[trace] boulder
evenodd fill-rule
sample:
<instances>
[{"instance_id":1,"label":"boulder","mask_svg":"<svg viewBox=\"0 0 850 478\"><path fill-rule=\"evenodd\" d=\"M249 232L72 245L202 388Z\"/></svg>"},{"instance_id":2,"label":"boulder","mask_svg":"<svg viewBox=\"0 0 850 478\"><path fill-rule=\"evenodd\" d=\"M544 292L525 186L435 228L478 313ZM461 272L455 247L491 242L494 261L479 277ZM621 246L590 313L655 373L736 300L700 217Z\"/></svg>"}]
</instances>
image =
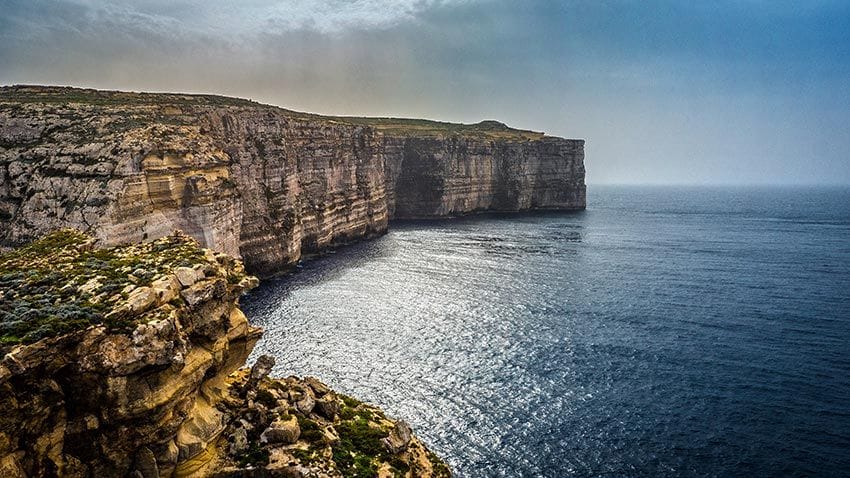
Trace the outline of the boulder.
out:
<instances>
[{"instance_id":1,"label":"boulder","mask_svg":"<svg viewBox=\"0 0 850 478\"><path fill-rule=\"evenodd\" d=\"M269 375L275 364L275 358L270 355L261 355L251 368L250 379L256 382L261 380Z\"/></svg>"},{"instance_id":2,"label":"boulder","mask_svg":"<svg viewBox=\"0 0 850 478\"><path fill-rule=\"evenodd\" d=\"M398 420L388 436L382 439L382 442L387 450L391 453L396 454L405 451L412 438L412 431L409 425L403 420Z\"/></svg>"},{"instance_id":3,"label":"boulder","mask_svg":"<svg viewBox=\"0 0 850 478\"><path fill-rule=\"evenodd\" d=\"M331 391L330 388L316 378L309 376L304 378L304 382L308 384L314 391L316 396L320 397Z\"/></svg>"},{"instance_id":4,"label":"boulder","mask_svg":"<svg viewBox=\"0 0 850 478\"><path fill-rule=\"evenodd\" d=\"M296 408L302 413L306 415L312 412L314 408L316 403L314 398L309 394L305 393L302 398L295 403Z\"/></svg>"},{"instance_id":5,"label":"boulder","mask_svg":"<svg viewBox=\"0 0 850 478\"><path fill-rule=\"evenodd\" d=\"M151 287L156 295L160 304L169 302L178 296L181 288L181 284L174 275L169 275L152 282Z\"/></svg>"},{"instance_id":6,"label":"boulder","mask_svg":"<svg viewBox=\"0 0 850 478\"><path fill-rule=\"evenodd\" d=\"M206 302L223 293L227 286L219 279L212 279L201 282L196 282L191 286L182 290L180 293L189 306L193 307L201 303Z\"/></svg>"},{"instance_id":7,"label":"boulder","mask_svg":"<svg viewBox=\"0 0 850 478\"><path fill-rule=\"evenodd\" d=\"M147 310L156 303L157 297L153 289L149 287L138 287L131 291L127 299L127 309L132 313L139 313Z\"/></svg>"},{"instance_id":8,"label":"boulder","mask_svg":"<svg viewBox=\"0 0 850 478\"><path fill-rule=\"evenodd\" d=\"M264 430L260 437L260 442L264 444L292 444L296 442L300 435L300 428L297 420L295 416L290 415L288 420L278 419L271 423L268 428Z\"/></svg>"},{"instance_id":9,"label":"boulder","mask_svg":"<svg viewBox=\"0 0 850 478\"><path fill-rule=\"evenodd\" d=\"M193 285L198 281L203 279L204 275L202 271L197 270L190 267L178 267L174 269L174 273L176 277L180 284L184 287L189 287Z\"/></svg>"},{"instance_id":10,"label":"boulder","mask_svg":"<svg viewBox=\"0 0 850 478\"><path fill-rule=\"evenodd\" d=\"M321 415L331 420L333 420L340 409L340 402L334 393L330 392L315 401L315 410Z\"/></svg>"},{"instance_id":11,"label":"boulder","mask_svg":"<svg viewBox=\"0 0 850 478\"><path fill-rule=\"evenodd\" d=\"M273 356L267 355L260 355L252 367L247 381L242 391L243 396L247 396L250 392L254 392L252 400L256 397L255 389L257 384L263 379L267 377L275 365L275 360Z\"/></svg>"}]
</instances>

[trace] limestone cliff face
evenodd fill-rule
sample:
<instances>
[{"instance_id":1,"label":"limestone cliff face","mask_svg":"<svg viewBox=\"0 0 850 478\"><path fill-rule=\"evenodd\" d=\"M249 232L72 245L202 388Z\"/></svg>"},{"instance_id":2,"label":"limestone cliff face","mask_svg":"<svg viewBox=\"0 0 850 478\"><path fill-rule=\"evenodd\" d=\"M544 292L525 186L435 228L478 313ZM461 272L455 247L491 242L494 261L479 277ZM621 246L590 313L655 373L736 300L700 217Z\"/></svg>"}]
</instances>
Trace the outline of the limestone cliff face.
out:
<instances>
[{"instance_id":1,"label":"limestone cliff face","mask_svg":"<svg viewBox=\"0 0 850 478\"><path fill-rule=\"evenodd\" d=\"M207 96L142 94L44 87L0 87L0 246L16 246L57 228L72 227L93 233L106 245L158 239L176 228L185 231L206 246L242 258L250 272L263 276L279 272L305 255L339 244L384 233L391 218L430 217L494 210L583 209L585 202L583 142L510 129L495 122L465 125L409 120L320 117L231 98Z\"/></svg>"},{"instance_id":2,"label":"limestone cliff face","mask_svg":"<svg viewBox=\"0 0 850 478\"><path fill-rule=\"evenodd\" d=\"M199 249L194 241L180 233L143 244L107 249L96 249L91 238L73 231L61 231L25 247L0 256L0 471L2 477L64 476L69 477L131 476L135 477L238 476L370 476L450 476L447 467L416 438L405 423L387 419L380 410L335 392L314 378L268 378L274 360L263 356L251 370L240 370L262 331L250 326L237 304L240 293L258 284L255 278L245 275L242 264L227 255Z\"/></svg>"},{"instance_id":3,"label":"limestone cliff face","mask_svg":"<svg viewBox=\"0 0 850 478\"><path fill-rule=\"evenodd\" d=\"M436 137L386 136L383 143L390 213L395 218L441 217L484 211L522 211L540 209L559 209L564 210L583 209L585 205L583 141L548 137L532 140L521 138L494 139L456 136Z\"/></svg>"},{"instance_id":4,"label":"limestone cliff face","mask_svg":"<svg viewBox=\"0 0 850 478\"><path fill-rule=\"evenodd\" d=\"M382 158L377 153L379 145L374 135L365 127L306 118L290 117L274 108L263 107L251 109L212 110L199 120L201 127L222 149L231 161L230 171L239 194L238 252L252 271L264 275L279 271L281 267L296 262L304 254L315 253L329 246L381 234L386 230L388 219Z\"/></svg>"}]
</instances>

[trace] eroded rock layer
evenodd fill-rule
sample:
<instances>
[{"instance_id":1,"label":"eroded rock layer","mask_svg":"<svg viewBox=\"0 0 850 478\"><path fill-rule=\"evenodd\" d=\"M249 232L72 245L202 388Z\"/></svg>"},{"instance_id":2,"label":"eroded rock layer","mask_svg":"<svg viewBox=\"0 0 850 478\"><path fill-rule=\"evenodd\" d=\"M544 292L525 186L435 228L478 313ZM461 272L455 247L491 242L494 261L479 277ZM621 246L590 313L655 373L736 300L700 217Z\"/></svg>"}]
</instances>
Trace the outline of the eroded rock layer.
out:
<instances>
[{"instance_id":1,"label":"eroded rock layer","mask_svg":"<svg viewBox=\"0 0 850 478\"><path fill-rule=\"evenodd\" d=\"M385 233L389 219L454 215L483 211L514 211L536 209L582 209L585 205L583 141L549 137L539 133L511 129L493 121L464 125L414 120L325 117L300 113L233 98L169 94L142 94L62 88L21 86L0 88L0 246L17 246L58 228L71 227L89 232L108 245L157 239L178 228L206 246L243 259L249 272L264 276L279 272L305 255L332 246Z\"/></svg>"}]
</instances>

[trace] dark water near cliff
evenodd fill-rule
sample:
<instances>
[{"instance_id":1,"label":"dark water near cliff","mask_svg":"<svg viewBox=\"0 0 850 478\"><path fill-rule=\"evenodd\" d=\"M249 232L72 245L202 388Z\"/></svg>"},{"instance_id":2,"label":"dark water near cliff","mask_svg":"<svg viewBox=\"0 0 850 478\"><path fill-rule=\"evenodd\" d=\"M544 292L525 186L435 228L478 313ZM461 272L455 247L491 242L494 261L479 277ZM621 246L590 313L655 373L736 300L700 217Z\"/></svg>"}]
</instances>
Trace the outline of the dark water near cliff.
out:
<instances>
[{"instance_id":1,"label":"dark water near cliff","mask_svg":"<svg viewBox=\"0 0 850 478\"><path fill-rule=\"evenodd\" d=\"M850 475L850 189L774 188L743 189L591 187L588 210L582 213L478 218L395 225L387 236L308 263L297 275L266 283L243 302L252 320L267 329L257 353L273 353L278 359L277 374L314 374L335 387L384 407L392 416L403 417L463 477L498 476L615 476Z\"/></svg>"}]
</instances>

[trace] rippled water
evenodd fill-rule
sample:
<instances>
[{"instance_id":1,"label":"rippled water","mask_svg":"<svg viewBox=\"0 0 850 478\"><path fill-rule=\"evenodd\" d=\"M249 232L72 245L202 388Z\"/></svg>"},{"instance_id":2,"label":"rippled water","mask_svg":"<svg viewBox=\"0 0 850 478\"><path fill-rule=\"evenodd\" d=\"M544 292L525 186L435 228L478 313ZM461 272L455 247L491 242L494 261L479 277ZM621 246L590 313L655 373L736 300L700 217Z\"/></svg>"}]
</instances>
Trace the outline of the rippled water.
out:
<instances>
[{"instance_id":1,"label":"rippled water","mask_svg":"<svg viewBox=\"0 0 850 478\"><path fill-rule=\"evenodd\" d=\"M384 407L392 416L404 417L435 451L448 460L458 476L797 475L837 476L850 471L850 189L589 188L588 210L582 213L470 218L434 222L394 224L388 235L306 263L299 273L266 283L242 301L251 320L267 329L255 353L275 354L278 374L314 374L335 387Z\"/></svg>"}]
</instances>

